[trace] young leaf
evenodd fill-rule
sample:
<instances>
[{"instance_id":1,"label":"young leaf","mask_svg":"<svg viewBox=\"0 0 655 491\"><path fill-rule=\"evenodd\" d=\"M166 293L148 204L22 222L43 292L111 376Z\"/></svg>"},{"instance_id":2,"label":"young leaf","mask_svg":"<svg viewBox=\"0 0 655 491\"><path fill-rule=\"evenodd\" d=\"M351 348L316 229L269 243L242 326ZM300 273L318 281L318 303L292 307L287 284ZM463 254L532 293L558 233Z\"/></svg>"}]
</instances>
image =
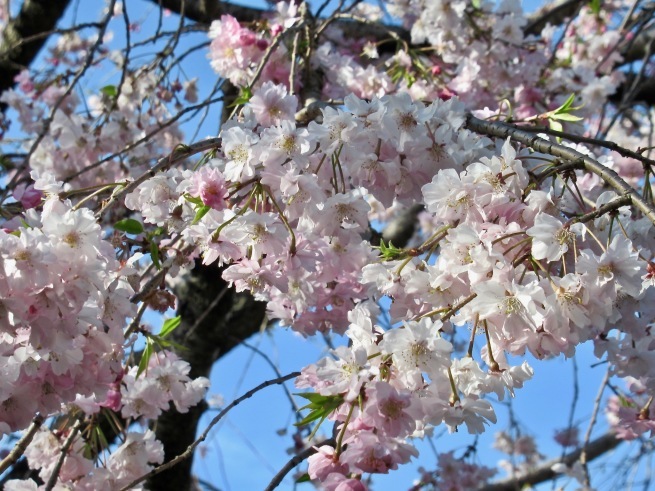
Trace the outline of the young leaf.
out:
<instances>
[{"instance_id":1,"label":"young leaf","mask_svg":"<svg viewBox=\"0 0 655 491\"><path fill-rule=\"evenodd\" d=\"M554 111L554 114L557 114L569 112L569 110L571 107L575 99L575 94L571 94L563 104L558 108Z\"/></svg>"},{"instance_id":2,"label":"young leaf","mask_svg":"<svg viewBox=\"0 0 655 491\"><path fill-rule=\"evenodd\" d=\"M312 480L307 472L296 479L296 483L310 482Z\"/></svg>"},{"instance_id":3,"label":"young leaf","mask_svg":"<svg viewBox=\"0 0 655 491\"><path fill-rule=\"evenodd\" d=\"M551 119L553 119L565 121L576 122L581 120L584 118L568 113L556 113L552 115L551 114Z\"/></svg>"},{"instance_id":4,"label":"young leaf","mask_svg":"<svg viewBox=\"0 0 655 491\"><path fill-rule=\"evenodd\" d=\"M563 127L561 123L553 119L549 119L549 125L550 129L557 131L563 131Z\"/></svg>"},{"instance_id":5,"label":"young leaf","mask_svg":"<svg viewBox=\"0 0 655 491\"><path fill-rule=\"evenodd\" d=\"M184 197L189 202L199 206L203 206L203 204L202 200L198 197L194 197L188 194L185 194Z\"/></svg>"},{"instance_id":6,"label":"young leaf","mask_svg":"<svg viewBox=\"0 0 655 491\"><path fill-rule=\"evenodd\" d=\"M295 395L297 395L310 401L310 403L300 409L309 409L310 411L307 416L297 423L294 424L297 426L304 426L314 421L319 420L318 426L335 410L343 403L343 398L341 395L327 396L315 393L300 393Z\"/></svg>"},{"instance_id":7,"label":"young leaf","mask_svg":"<svg viewBox=\"0 0 655 491\"><path fill-rule=\"evenodd\" d=\"M240 88L239 94L234 101L229 107L234 107L248 103L253 96L252 91L250 87L245 86Z\"/></svg>"},{"instance_id":8,"label":"young leaf","mask_svg":"<svg viewBox=\"0 0 655 491\"><path fill-rule=\"evenodd\" d=\"M101 93L111 98L115 98L117 94L117 90L116 86L112 85L103 86L100 90Z\"/></svg>"},{"instance_id":9,"label":"young leaf","mask_svg":"<svg viewBox=\"0 0 655 491\"><path fill-rule=\"evenodd\" d=\"M114 224L114 229L122 231L130 234L137 235L144 231L142 224L138 221L133 219L126 218L119 221Z\"/></svg>"},{"instance_id":10,"label":"young leaf","mask_svg":"<svg viewBox=\"0 0 655 491\"><path fill-rule=\"evenodd\" d=\"M599 15L600 14L601 6L601 0L591 0L589 6L591 10L595 15Z\"/></svg>"},{"instance_id":11,"label":"young leaf","mask_svg":"<svg viewBox=\"0 0 655 491\"><path fill-rule=\"evenodd\" d=\"M151 243L150 248L151 258L155 267L159 270L161 269L161 265L159 259L159 251L158 244L154 241L152 242Z\"/></svg>"},{"instance_id":12,"label":"young leaf","mask_svg":"<svg viewBox=\"0 0 655 491\"><path fill-rule=\"evenodd\" d=\"M383 260L392 260L400 258L404 256L406 252L402 249L396 248L390 241L388 245L384 245L384 241L381 241L379 246L380 254Z\"/></svg>"},{"instance_id":13,"label":"young leaf","mask_svg":"<svg viewBox=\"0 0 655 491\"><path fill-rule=\"evenodd\" d=\"M162 328L158 337L165 338L177 328L181 323L181 316L177 316L170 319L166 319L163 324Z\"/></svg>"},{"instance_id":14,"label":"young leaf","mask_svg":"<svg viewBox=\"0 0 655 491\"><path fill-rule=\"evenodd\" d=\"M140 360L137 372L136 378L138 378L141 373L147 368L149 361L154 351L154 341L150 338L146 338L146 346L142 354L141 360Z\"/></svg>"},{"instance_id":15,"label":"young leaf","mask_svg":"<svg viewBox=\"0 0 655 491\"><path fill-rule=\"evenodd\" d=\"M204 205L197 209L196 214L193 221L192 220L192 225L194 225L200 221L211 209L211 207Z\"/></svg>"}]
</instances>

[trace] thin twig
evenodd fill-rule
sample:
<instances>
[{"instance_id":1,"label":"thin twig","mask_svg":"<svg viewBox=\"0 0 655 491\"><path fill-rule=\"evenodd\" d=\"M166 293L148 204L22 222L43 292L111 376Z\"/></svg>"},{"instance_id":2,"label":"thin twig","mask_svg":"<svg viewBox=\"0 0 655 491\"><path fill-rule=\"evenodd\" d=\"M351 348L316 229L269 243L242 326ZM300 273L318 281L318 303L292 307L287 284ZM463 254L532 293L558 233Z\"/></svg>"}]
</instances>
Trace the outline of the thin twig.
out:
<instances>
[{"instance_id":1,"label":"thin twig","mask_svg":"<svg viewBox=\"0 0 655 491\"><path fill-rule=\"evenodd\" d=\"M634 188L629 185L613 170L601 164L597 161L575 150L544 139L514 126L499 122L484 121L468 114L466 126L471 130L480 133L501 138L510 138L531 147L537 151L558 157L567 161L571 165L577 165L598 176L606 183L617 191L619 195L629 197L631 204L642 212L655 225L655 206L645 200ZM561 166L556 166L553 170L558 170Z\"/></svg>"},{"instance_id":2,"label":"thin twig","mask_svg":"<svg viewBox=\"0 0 655 491\"><path fill-rule=\"evenodd\" d=\"M595 424L602 401L602 397L610 377L611 368L608 368L599 388L596 398L594 402L594 406L590 421L582 444L579 459L584 469L585 483L586 488L590 486L590 479L587 464L589 459L587 454L592 431Z\"/></svg>"},{"instance_id":3,"label":"thin twig","mask_svg":"<svg viewBox=\"0 0 655 491\"><path fill-rule=\"evenodd\" d=\"M64 101L70 94L79 81L84 75L92 64L94 56L102 43L108 25L113 15L113 11L116 0L111 0L107 8L107 14L103 20L99 29L97 39L89 51L82 67L78 71L69 85L54 104L48 117L43 121L43 125L39 133L31 145L23 162L6 187L0 198L0 203L5 200L9 191L18 181L23 172L28 168L30 159L48 132L54 119L56 113Z\"/></svg>"},{"instance_id":4,"label":"thin twig","mask_svg":"<svg viewBox=\"0 0 655 491\"><path fill-rule=\"evenodd\" d=\"M59 473L70 448L79 431L81 424L81 420L78 419L70 431L70 433L62 446L59 458L45 487L45 491L51 491L54 487L58 479Z\"/></svg>"},{"instance_id":5,"label":"thin twig","mask_svg":"<svg viewBox=\"0 0 655 491\"><path fill-rule=\"evenodd\" d=\"M136 189L137 187L148 179L155 176L159 172L167 169L197 153L220 147L222 139L218 137L207 139L191 145L178 146L168 155L160 159L156 165L134 180L129 182L119 191L114 193L96 214L97 216L101 215L123 197Z\"/></svg>"},{"instance_id":6,"label":"thin twig","mask_svg":"<svg viewBox=\"0 0 655 491\"><path fill-rule=\"evenodd\" d=\"M211 429L233 408L259 391L269 386L281 384L300 375L300 372L294 372L282 377L266 381L242 395L227 406L216 416L212 420L200 436L182 453L171 460L153 469L153 470L133 481L121 489L121 491L126 491L140 483L172 467L191 456L196 447L206 439Z\"/></svg>"},{"instance_id":7,"label":"thin twig","mask_svg":"<svg viewBox=\"0 0 655 491\"><path fill-rule=\"evenodd\" d=\"M17 461L21 457L39 429L42 425L45 419L43 415L37 414L33 419L31 425L5 458L0 463L0 474L1 474Z\"/></svg>"},{"instance_id":8,"label":"thin twig","mask_svg":"<svg viewBox=\"0 0 655 491\"><path fill-rule=\"evenodd\" d=\"M294 468L309 457L318 452L317 448L327 445L333 447L337 444L334 438L330 438L319 443L315 446L310 447L297 454L287 462L273 478L264 491L271 491L277 488L287 474Z\"/></svg>"}]
</instances>

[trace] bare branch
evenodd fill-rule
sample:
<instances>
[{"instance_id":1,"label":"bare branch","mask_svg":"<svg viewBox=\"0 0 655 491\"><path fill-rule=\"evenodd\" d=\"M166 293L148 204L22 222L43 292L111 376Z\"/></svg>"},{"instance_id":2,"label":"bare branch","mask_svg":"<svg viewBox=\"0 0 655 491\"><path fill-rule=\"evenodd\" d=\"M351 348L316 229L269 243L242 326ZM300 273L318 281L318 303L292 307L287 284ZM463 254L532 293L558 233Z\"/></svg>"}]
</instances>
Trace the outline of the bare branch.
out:
<instances>
[{"instance_id":1,"label":"bare branch","mask_svg":"<svg viewBox=\"0 0 655 491\"><path fill-rule=\"evenodd\" d=\"M655 167L655 160L645 157L640 153L623 147L612 141L576 135L570 133L553 130L549 128L540 126L532 127L521 127L522 130L533 133L542 133L562 138L574 142L603 147L616 152L625 157L637 160L648 166Z\"/></svg>"},{"instance_id":2,"label":"bare branch","mask_svg":"<svg viewBox=\"0 0 655 491\"><path fill-rule=\"evenodd\" d=\"M23 454L28 445L30 444L33 438L43 423L45 418L41 415L36 415L33 419L31 424L25 433L4 459L0 463L0 475L18 460Z\"/></svg>"},{"instance_id":3,"label":"bare branch","mask_svg":"<svg viewBox=\"0 0 655 491\"><path fill-rule=\"evenodd\" d=\"M559 475L551 469L555 464L562 463L570 467L581 458L582 448L568 454L560 459L555 459L548 461L536 468L523 475L490 484L479 488L478 491L514 491L521 489L554 479ZM622 441L611 433L607 433L590 442L586 447L586 460L591 461L617 447Z\"/></svg>"},{"instance_id":4,"label":"bare branch","mask_svg":"<svg viewBox=\"0 0 655 491\"><path fill-rule=\"evenodd\" d=\"M0 94L14 85L14 78L20 71L30 65L48 39L47 33L53 30L69 4L71 0L25 0L18 15L7 23L3 32L0 48Z\"/></svg>"},{"instance_id":5,"label":"bare branch","mask_svg":"<svg viewBox=\"0 0 655 491\"><path fill-rule=\"evenodd\" d=\"M294 468L309 457L317 452L317 448L325 445L332 446L336 446L336 441L333 437L322 442L321 442L314 446L308 448L291 458L274 477L264 491L271 491L277 488L287 474Z\"/></svg>"},{"instance_id":6,"label":"bare branch","mask_svg":"<svg viewBox=\"0 0 655 491\"><path fill-rule=\"evenodd\" d=\"M558 157L569 162L568 168L575 165L597 175L621 196L628 196L632 206L639 210L655 225L655 206L647 201L633 188L624 181L616 172L601 164L597 161L574 150L536 136L509 124L498 122L483 121L469 114L466 125L470 129L476 132L501 138L510 138L526 145L537 151ZM553 169L558 170L559 166Z\"/></svg>"},{"instance_id":7,"label":"bare branch","mask_svg":"<svg viewBox=\"0 0 655 491\"><path fill-rule=\"evenodd\" d=\"M530 16L530 21L524 30L525 34L539 34L547 24L555 25L559 25L567 18L573 16L584 2L583 0L567 0L560 2L547 2L545 5Z\"/></svg>"},{"instance_id":8,"label":"bare branch","mask_svg":"<svg viewBox=\"0 0 655 491\"><path fill-rule=\"evenodd\" d=\"M272 385L281 384L300 375L300 372L292 372L286 376L266 381L242 395L227 406L215 417L212 420L203 432L184 452L173 459L157 467L147 474L135 480L120 490L126 491L151 477L160 473L169 468L190 457L197 446L205 440L213 427L233 408L259 391Z\"/></svg>"}]
</instances>

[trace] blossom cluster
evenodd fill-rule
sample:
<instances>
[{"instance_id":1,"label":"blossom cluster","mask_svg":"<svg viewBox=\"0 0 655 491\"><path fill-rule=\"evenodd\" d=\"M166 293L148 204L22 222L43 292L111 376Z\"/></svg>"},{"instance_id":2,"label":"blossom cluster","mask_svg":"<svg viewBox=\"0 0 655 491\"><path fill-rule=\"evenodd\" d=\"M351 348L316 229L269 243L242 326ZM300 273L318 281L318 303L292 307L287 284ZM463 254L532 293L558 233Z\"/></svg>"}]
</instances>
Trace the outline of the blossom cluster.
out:
<instances>
[{"instance_id":1,"label":"blossom cluster","mask_svg":"<svg viewBox=\"0 0 655 491\"><path fill-rule=\"evenodd\" d=\"M83 208L75 209L70 202L51 198L44 202L42 212L31 210L25 214L22 224L5 223L0 233L0 254L2 258L0 276L2 378L0 393L0 432L6 433L26 427L36 413L49 414L58 411L62 404L74 401L79 396L96 396L102 402L110 385L121 375L123 367L123 329L127 318L135 316L135 307L129 300L134 291L129 279L132 269L119 263L110 244L102 239L101 229L91 211Z\"/></svg>"},{"instance_id":2,"label":"blossom cluster","mask_svg":"<svg viewBox=\"0 0 655 491\"><path fill-rule=\"evenodd\" d=\"M96 94L90 95L85 102L88 111L80 114L77 110L82 102L75 93L67 93L65 84L48 84L44 90L37 79L24 70L17 78L18 87L3 92L0 100L18 113L21 130L30 135L41 135L30 159L30 169L39 175L52 174L56 180L66 180L80 188L112 184L141 173L151 165L153 156L172 150L182 136L176 124L161 125L171 117L165 101L158 97L158 82L154 72L130 72L119 89L112 85L105 86ZM60 57L75 51L89 48L85 45L74 47L83 41L75 37L62 40L55 55ZM30 138L24 144L25 150L30 149L36 138ZM55 106L59 107L48 124L49 116Z\"/></svg>"},{"instance_id":3,"label":"blossom cluster","mask_svg":"<svg viewBox=\"0 0 655 491\"><path fill-rule=\"evenodd\" d=\"M147 430L143 432L128 432L124 440L108 457L103 467L96 467L94 461L86 456L86 449L81 439L76 439L68 450L62 465L58 472L58 477L54 489L70 489L96 491L114 491L127 485L136 478L148 473L153 468L153 464L162 464L164 457L163 445L155 439L154 431ZM38 471L39 477L47 482L50 478L61 456L63 443L69 435L65 432L56 433L42 428L37 434L25 454L32 468ZM9 480L4 487L7 491L36 491L42 488L33 479L27 480ZM140 490L142 486L130 488Z\"/></svg>"},{"instance_id":4,"label":"blossom cluster","mask_svg":"<svg viewBox=\"0 0 655 491\"><path fill-rule=\"evenodd\" d=\"M350 346L336 349L332 356L304 369L296 385L343 402L329 417L336 422L343 446L324 448L310 461L310 475L332 490L345 478L366 472L386 473L416 454L406 439L444 422L452 431L464 424L474 434L496 419L487 395L505 398L533 376L527 363L511 366L505 356L529 353L538 358L573 354L578 343L594 339L598 354L606 353L617 374L652 380L655 368L650 362L648 319L644 309L653 293L642 257L651 257L652 223L632 220L626 207L618 209L619 226L610 227L611 217L583 220L588 207L559 180L539 183L529 193L530 174L548 155L525 151L518 153L509 141L491 142L464 129L464 106L455 98L423 105L402 94L365 101L351 95L345 99L345 110L325 108L322 121L299 129L293 120L296 101L283 88L267 82L258 90L238 121L229 122L222 131L223 149L197 171L171 170L140 185L125 202L153 225L166 226L197 247L205 263L227 264L222 277L268 303L268 314L306 335L331 330L348 335ZM418 200L423 206L423 243L412 249L375 249L365 237L376 209L412 205ZM487 337L478 362L472 355L457 358L453 345L443 337L464 327ZM578 187L597 208L615 199L617 195L579 174ZM390 330L375 324L380 310L370 301L390 298ZM643 364L631 363L635 356L643 356ZM607 336L620 327L620 337Z\"/></svg>"}]
</instances>

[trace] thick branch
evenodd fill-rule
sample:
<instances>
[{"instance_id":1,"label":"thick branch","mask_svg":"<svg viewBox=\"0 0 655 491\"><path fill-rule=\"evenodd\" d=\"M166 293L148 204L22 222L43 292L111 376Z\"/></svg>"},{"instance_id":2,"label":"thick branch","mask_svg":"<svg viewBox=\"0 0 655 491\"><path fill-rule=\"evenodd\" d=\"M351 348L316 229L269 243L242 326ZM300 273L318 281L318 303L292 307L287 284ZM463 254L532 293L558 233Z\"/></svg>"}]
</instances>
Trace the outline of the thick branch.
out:
<instances>
[{"instance_id":1,"label":"thick branch","mask_svg":"<svg viewBox=\"0 0 655 491\"><path fill-rule=\"evenodd\" d=\"M177 287L178 305L177 313L181 316L182 324L173 332L172 340L186 347L177 354L191 364L190 377L208 376L214 362L261 329L265 319L265 303L256 301L248 292L238 293L221 278L221 270L215 266L204 266L198 261L195 268L185 276ZM204 403L183 414L171 409L157 420L156 436L164 445L166 462L185 452L194 441L199 420L206 408ZM191 477L192 458L185 458L163 472L153 475L149 482L149 489L180 491L193 490L193 481Z\"/></svg>"},{"instance_id":2,"label":"thick branch","mask_svg":"<svg viewBox=\"0 0 655 491\"><path fill-rule=\"evenodd\" d=\"M216 416L210 422L200 436L196 439L180 454L154 469L149 473L133 481L128 485L124 487L121 491L126 491L152 476L160 474L167 469L178 466L181 461L188 461L193 454L195 449L207 438L212 428L233 408L245 400L250 398L259 391L270 386L283 383L300 375L300 372L293 372L282 377L266 381L242 395L227 406ZM151 489L181 489L172 487L169 483L165 483L165 487L155 487Z\"/></svg>"},{"instance_id":3,"label":"thick branch","mask_svg":"<svg viewBox=\"0 0 655 491\"><path fill-rule=\"evenodd\" d=\"M189 19L204 24L208 24L226 14L233 16L241 23L248 23L262 18L267 11L256 8L236 5L215 0L150 0L178 14L182 11L182 5L184 1L184 15ZM400 38L406 41L410 41L410 33L405 29L398 26L389 26L372 23L364 23L343 19L332 22L342 29L346 37L368 37L379 40L391 38L389 31L394 33Z\"/></svg>"},{"instance_id":4,"label":"thick branch","mask_svg":"<svg viewBox=\"0 0 655 491\"><path fill-rule=\"evenodd\" d=\"M505 123L499 122L484 121L469 115L467 119L467 127L473 131L491 136L502 138L510 138L532 148L537 151L548 154L578 165L579 167L597 175L620 195L629 197L631 205L642 212L655 225L655 206L647 201L633 188L629 185L614 171L601 164L597 161L570 148L554 143Z\"/></svg>"},{"instance_id":5,"label":"thick branch","mask_svg":"<svg viewBox=\"0 0 655 491\"><path fill-rule=\"evenodd\" d=\"M241 22L252 22L261 18L265 10L237 5L217 0L150 0L162 7L174 12L178 13L182 12L182 5L184 2L184 15L190 20L204 24L208 24L226 14L231 15L236 18Z\"/></svg>"},{"instance_id":6,"label":"thick branch","mask_svg":"<svg viewBox=\"0 0 655 491\"><path fill-rule=\"evenodd\" d=\"M584 2L583 0L568 0L560 2L548 2L542 7L529 17L530 20L524 31L526 35L531 34L538 35L547 24L558 25L564 22L566 18L573 16Z\"/></svg>"},{"instance_id":7,"label":"thick branch","mask_svg":"<svg viewBox=\"0 0 655 491\"><path fill-rule=\"evenodd\" d=\"M568 454L561 459L554 459L545 463L521 476L493 483L478 489L478 491L515 491L544 482L551 480L559 475L551 469L555 464L562 463L570 467L579 460L582 450L579 449ZM611 433L607 433L589 443L586 447L586 460L590 461L610 451L618 446L622 441Z\"/></svg>"},{"instance_id":8,"label":"thick branch","mask_svg":"<svg viewBox=\"0 0 655 491\"><path fill-rule=\"evenodd\" d=\"M3 37L0 47L0 94L13 86L15 76L23 69L30 65L49 37L39 35L48 33L53 30L69 4L70 0L25 0L18 16L7 23L3 32ZM33 38L28 41L24 41L28 38Z\"/></svg>"}]
</instances>

